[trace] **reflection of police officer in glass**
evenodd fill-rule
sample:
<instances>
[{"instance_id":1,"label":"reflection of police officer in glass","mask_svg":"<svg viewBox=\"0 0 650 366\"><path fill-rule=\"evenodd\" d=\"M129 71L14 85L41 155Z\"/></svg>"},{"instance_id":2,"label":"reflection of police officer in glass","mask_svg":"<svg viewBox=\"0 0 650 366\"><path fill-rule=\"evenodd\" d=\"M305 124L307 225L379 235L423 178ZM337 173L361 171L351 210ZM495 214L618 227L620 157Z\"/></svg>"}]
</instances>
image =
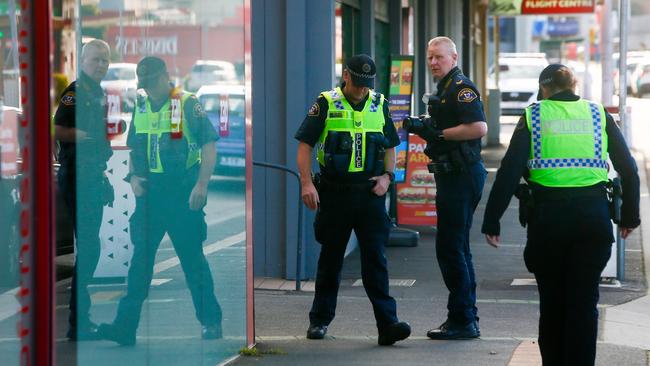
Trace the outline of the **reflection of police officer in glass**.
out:
<instances>
[{"instance_id":1,"label":"reflection of police officer in glass","mask_svg":"<svg viewBox=\"0 0 650 366\"><path fill-rule=\"evenodd\" d=\"M301 176L303 202L311 209L318 209L314 225L316 239L322 245L318 266L314 300L309 316L311 321L306 338L323 339L328 326L334 317L344 255L347 244L353 229L358 237L362 263L362 278L364 287L373 307L379 334L378 344L389 345L406 338L410 335L410 326L404 322L399 322L396 313L396 302L389 294L387 265L384 250L388 237L390 224L385 207L385 193L394 177L395 157L394 147L400 143L388 110L388 104L383 95L372 90L376 69L373 59L365 55L358 55L350 58L343 72L343 87L323 92L310 109L296 136L299 141L297 161ZM311 175L312 149L317 144L317 157L320 164L320 173L314 186Z\"/></svg>"},{"instance_id":2,"label":"reflection of police officer in glass","mask_svg":"<svg viewBox=\"0 0 650 366\"><path fill-rule=\"evenodd\" d=\"M571 71L563 65L553 64L545 68L539 77L541 101L528 107L515 130L488 199L482 230L489 244L497 248L500 241L500 220L523 174L532 192L532 202L528 198L527 203L528 238L524 258L527 268L535 275L540 297L539 344L544 365L593 365L595 361L598 320L599 277L610 256L613 237L606 188L608 177L608 154L622 181L621 234L625 239L639 223L639 180L636 165L616 124L600 104L585 100L574 94L576 81Z\"/></svg>"},{"instance_id":3,"label":"reflection of police officer in glass","mask_svg":"<svg viewBox=\"0 0 650 366\"><path fill-rule=\"evenodd\" d=\"M480 155L481 139L487 132L486 120L478 92L475 86L461 71L457 66L457 55L455 43L446 37L436 37L429 42L427 55L429 68L437 84L437 95L440 99L439 108L430 111L435 131L427 139L426 153L432 160L430 166L434 173L437 188L436 199L437 215L436 252L438 261L444 281L449 291L447 320L438 328L428 331L427 336L433 339L450 339L475 338L480 336L476 304L476 283L469 240L469 235L474 211L481 197L486 174Z\"/></svg>"},{"instance_id":4,"label":"reflection of police officer in glass","mask_svg":"<svg viewBox=\"0 0 650 366\"><path fill-rule=\"evenodd\" d=\"M98 262L100 251L99 231L101 224L104 205L113 202L113 190L104 172L112 152L106 133L106 102L104 93L99 83L106 74L108 68L110 51L107 42L95 39L83 46L81 57L81 71L78 79L67 87L61 94L60 103L55 115L55 137L60 143L58 182L60 191L72 219L76 238L76 258L71 287L69 326L67 337L72 340L94 338L96 326L90 319L89 313L91 302L87 287L92 278ZM77 191L77 178L80 184Z\"/></svg>"},{"instance_id":5,"label":"reflection of police officer in glass","mask_svg":"<svg viewBox=\"0 0 650 366\"><path fill-rule=\"evenodd\" d=\"M143 303L147 296L152 278L156 252L165 232L169 235L180 261L192 298L196 315L202 326L202 338L207 339L221 338L221 310L214 293L214 286L211 272L203 252L202 244L206 237L206 226L203 209L206 203L208 182L214 167L216 156L215 140L219 139L195 96L172 87L164 61L156 57L145 57L138 64L136 70L139 86L146 91L147 96L138 100L129 132L127 143L131 149L130 172L125 180L129 181L136 197L136 208L130 220L130 231L134 252L129 271L127 295L120 300L114 323L100 325L99 332L101 337L126 345L133 345Z\"/></svg>"}]
</instances>

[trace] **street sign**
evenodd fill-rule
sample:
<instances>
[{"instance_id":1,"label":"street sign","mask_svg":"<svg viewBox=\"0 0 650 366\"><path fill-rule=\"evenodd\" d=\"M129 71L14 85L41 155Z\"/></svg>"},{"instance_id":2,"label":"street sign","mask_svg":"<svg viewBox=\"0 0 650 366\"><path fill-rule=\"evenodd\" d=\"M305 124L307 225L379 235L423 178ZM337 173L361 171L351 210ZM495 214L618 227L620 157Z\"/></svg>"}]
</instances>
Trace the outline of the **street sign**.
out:
<instances>
[{"instance_id":1,"label":"street sign","mask_svg":"<svg viewBox=\"0 0 650 366\"><path fill-rule=\"evenodd\" d=\"M595 9L595 0L489 0L489 13L492 15L522 15L545 14L559 14L582 13L593 13Z\"/></svg>"}]
</instances>

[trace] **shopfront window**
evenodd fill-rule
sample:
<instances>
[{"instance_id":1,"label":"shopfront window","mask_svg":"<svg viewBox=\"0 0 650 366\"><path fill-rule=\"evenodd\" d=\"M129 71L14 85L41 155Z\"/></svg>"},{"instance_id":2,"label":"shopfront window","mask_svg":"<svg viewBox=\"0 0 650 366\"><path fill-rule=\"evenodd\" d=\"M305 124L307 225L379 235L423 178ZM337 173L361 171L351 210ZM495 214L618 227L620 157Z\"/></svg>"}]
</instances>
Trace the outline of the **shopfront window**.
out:
<instances>
[{"instance_id":1,"label":"shopfront window","mask_svg":"<svg viewBox=\"0 0 650 366\"><path fill-rule=\"evenodd\" d=\"M62 204L71 218L75 241L75 271L69 289L58 294L66 298L57 308L58 338L72 340L58 342L58 364L97 365L217 365L246 345L246 313L245 124L246 110L244 70L245 41L244 0L128 1L81 1L78 21L71 17L70 28L62 30L54 40L62 54L54 56L62 61L58 71L76 82L59 93L59 106L54 115L55 136L58 141L60 169L57 178Z\"/></svg>"},{"instance_id":2,"label":"shopfront window","mask_svg":"<svg viewBox=\"0 0 650 366\"><path fill-rule=\"evenodd\" d=\"M27 237L21 237L21 212L30 207L28 202L22 203L21 198L20 186L23 176L21 169L22 160L20 151L25 141L24 130L18 125L21 118L19 58L17 36L21 23L20 9L16 9L15 5L10 7L7 1L0 1L0 175L0 339L0 358L3 365L19 365L22 344L16 325L28 324L27 313L24 320L20 312L21 305L27 306L28 297L20 296L21 273L20 268L20 249L23 242L27 243ZM24 263L28 264L29 258L24 258Z\"/></svg>"}]
</instances>

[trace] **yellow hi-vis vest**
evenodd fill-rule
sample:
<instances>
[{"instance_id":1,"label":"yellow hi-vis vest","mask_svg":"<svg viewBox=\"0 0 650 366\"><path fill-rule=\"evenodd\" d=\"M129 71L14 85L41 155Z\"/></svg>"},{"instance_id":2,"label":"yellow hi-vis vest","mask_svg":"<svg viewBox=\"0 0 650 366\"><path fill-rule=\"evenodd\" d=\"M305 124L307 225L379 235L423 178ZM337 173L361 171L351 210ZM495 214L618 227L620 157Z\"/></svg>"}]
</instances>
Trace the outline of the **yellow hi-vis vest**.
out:
<instances>
[{"instance_id":1,"label":"yellow hi-vis vest","mask_svg":"<svg viewBox=\"0 0 650 366\"><path fill-rule=\"evenodd\" d=\"M531 133L531 151L528 166L530 173L530 181L549 187L581 187L590 186L607 180L608 165L607 161L608 141L606 131L606 119L603 105L582 99L577 101L565 101L543 100L526 108L526 117L528 128Z\"/></svg>"},{"instance_id":2,"label":"yellow hi-vis vest","mask_svg":"<svg viewBox=\"0 0 650 366\"><path fill-rule=\"evenodd\" d=\"M175 121L175 123L180 123L182 127L182 134L188 146L188 154L186 164L186 168L190 168L200 161L200 149L194 140L184 115L184 109L185 103L192 94L183 92L173 94L158 112L152 112L148 96L144 100L137 103L143 103L136 106L134 120L135 134L147 134L147 152L149 171L152 173L164 173L164 169L160 157L159 143L163 134L171 134L172 130L172 118L171 103L178 103L180 108L180 121Z\"/></svg>"},{"instance_id":3,"label":"yellow hi-vis vest","mask_svg":"<svg viewBox=\"0 0 650 366\"><path fill-rule=\"evenodd\" d=\"M364 171L366 156L366 134L372 132L383 133L383 129L385 122L383 111L384 96L380 93L370 90L370 94L362 111L355 111L345 98L341 89L338 87L332 90L320 93L328 102L328 113L325 122L325 127L320 136L317 146L317 159L322 166L325 166L324 148L326 139L329 131L347 132L351 135L353 143L351 156L348 172L359 172Z\"/></svg>"}]
</instances>

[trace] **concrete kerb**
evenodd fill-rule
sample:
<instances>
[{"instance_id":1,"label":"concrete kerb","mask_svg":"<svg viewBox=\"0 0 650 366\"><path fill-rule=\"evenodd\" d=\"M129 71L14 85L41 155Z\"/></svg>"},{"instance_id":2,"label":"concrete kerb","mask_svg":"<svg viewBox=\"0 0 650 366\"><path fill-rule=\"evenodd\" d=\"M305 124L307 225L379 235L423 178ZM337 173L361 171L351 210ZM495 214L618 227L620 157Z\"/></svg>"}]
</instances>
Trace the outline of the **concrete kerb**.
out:
<instances>
[{"instance_id":1,"label":"concrete kerb","mask_svg":"<svg viewBox=\"0 0 650 366\"><path fill-rule=\"evenodd\" d=\"M603 320L603 331L602 338L604 342L620 345L635 347L646 350L650 350L650 195L648 189L648 172L650 168L650 161L648 156L639 154L635 156L637 162L641 162L639 169L639 173L641 185L640 190L640 206L641 224L639 232L641 238L646 286L646 295L630 302L604 309Z\"/></svg>"}]
</instances>

